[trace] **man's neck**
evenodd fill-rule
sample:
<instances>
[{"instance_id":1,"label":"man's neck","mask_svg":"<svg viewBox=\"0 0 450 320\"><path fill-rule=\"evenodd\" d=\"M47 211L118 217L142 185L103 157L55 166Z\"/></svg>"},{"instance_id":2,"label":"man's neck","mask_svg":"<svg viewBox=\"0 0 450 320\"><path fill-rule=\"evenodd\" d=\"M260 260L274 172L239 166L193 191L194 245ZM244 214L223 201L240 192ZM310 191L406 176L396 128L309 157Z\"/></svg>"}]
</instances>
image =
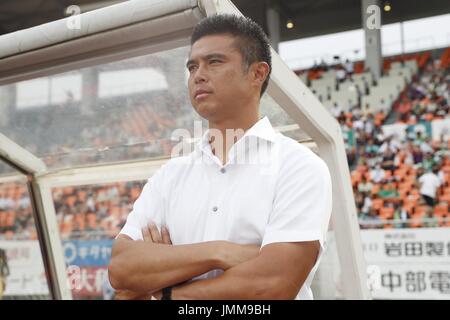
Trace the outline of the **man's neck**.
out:
<instances>
[{"instance_id":1,"label":"man's neck","mask_svg":"<svg viewBox=\"0 0 450 320\"><path fill-rule=\"evenodd\" d=\"M228 159L228 153L230 149L245 133L249 129L256 123L259 121L259 112L254 112L250 114L247 114L238 118L226 119L217 122L211 121L209 123L209 130L214 129L215 132L220 133L222 139L218 139L210 137L210 143L213 154L217 156L221 160L222 164L227 163Z\"/></svg>"}]
</instances>

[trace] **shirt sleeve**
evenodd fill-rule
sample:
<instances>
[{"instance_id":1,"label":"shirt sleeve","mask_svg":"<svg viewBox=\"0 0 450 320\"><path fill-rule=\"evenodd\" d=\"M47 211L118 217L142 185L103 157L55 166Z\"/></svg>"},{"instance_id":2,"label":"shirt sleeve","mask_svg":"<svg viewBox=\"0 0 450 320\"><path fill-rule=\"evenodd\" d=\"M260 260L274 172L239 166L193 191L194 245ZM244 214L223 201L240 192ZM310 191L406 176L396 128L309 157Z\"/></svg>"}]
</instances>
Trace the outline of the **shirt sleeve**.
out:
<instances>
[{"instance_id":1,"label":"shirt sleeve","mask_svg":"<svg viewBox=\"0 0 450 320\"><path fill-rule=\"evenodd\" d=\"M271 243L284 242L298 242L319 240L322 249L324 249L326 235L330 218L332 206L332 189L330 173L324 161L313 153L289 158L291 159L283 165L280 173L273 205L273 209L270 215L263 239L261 247Z\"/></svg>"},{"instance_id":2,"label":"shirt sleeve","mask_svg":"<svg viewBox=\"0 0 450 320\"><path fill-rule=\"evenodd\" d=\"M164 225L165 209L163 195L163 181L162 177L163 173L163 166L146 182L141 193L133 205L133 209L128 216L125 224L119 234L123 234L128 236L134 240L143 240L142 229L151 222L153 222L160 228L163 223Z\"/></svg>"}]
</instances>

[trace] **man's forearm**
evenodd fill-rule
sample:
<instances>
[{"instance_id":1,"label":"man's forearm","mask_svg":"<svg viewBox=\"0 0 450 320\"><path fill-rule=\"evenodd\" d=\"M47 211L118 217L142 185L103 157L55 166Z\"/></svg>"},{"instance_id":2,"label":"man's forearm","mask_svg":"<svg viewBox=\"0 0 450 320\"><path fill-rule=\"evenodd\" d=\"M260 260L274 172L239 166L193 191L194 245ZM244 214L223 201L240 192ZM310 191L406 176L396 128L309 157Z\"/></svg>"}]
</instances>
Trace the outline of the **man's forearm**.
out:
<instances>
[{"instance_id":1,"label":"man's forearm","mask_svg":"<svg viewBox=\"0 0 450 320\"><path fill-rule=\"evenodd\" d=\"M218 252L219 242L208 242L186 245L171 245L157 244L139 241L125 240L120 240L115 244L109 269L111 284L115 289L130 290L137 292L149 293L171 285L174 285L185 281L214 269L220 268L220 261Z\"/></svg>"},{"instance_id":2,"label":"man's forearm","mask_svg":"<svg viewBox=\"0 0 450 320\"><path fill-rule=\"evenodd\" d=\"M172 291L173 300L192 299L237 299L241 300L248 299L281 299L286 300L295 298L318 258L320 247L318 240L304 242L288 243L276 243L267 245L261 249L261 253L256 257L227 269L223 274L213 279L201 280L177 286Z\"/></svg>"},{"instance_id":3,"label":"man's forearm","mask_svg":"<svg viewBox=\"0 0 450 320\"><path fill-rule=\"evenodd\" d=\"M179 300L249 300L280 299L293 299L298 292L298 288L286 283L281 277L273 276L269 268L260 268L259 262L255 258L254 260L244 263L228 270L218 277L213 279L199 280L174 287L172 291L172 300Z\"/></svg>"}]
</instances>

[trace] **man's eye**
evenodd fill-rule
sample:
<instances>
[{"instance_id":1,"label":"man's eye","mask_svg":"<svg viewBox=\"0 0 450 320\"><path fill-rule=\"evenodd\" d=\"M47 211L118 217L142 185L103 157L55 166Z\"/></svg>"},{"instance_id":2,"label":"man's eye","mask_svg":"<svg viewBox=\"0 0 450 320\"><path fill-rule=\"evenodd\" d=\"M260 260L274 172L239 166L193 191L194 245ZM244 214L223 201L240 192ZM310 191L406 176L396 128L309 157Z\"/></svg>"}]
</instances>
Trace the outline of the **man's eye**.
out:
<instances>
[{"instance_id":1,"label":"man's eye","mask_svg":"<svg viewBox=\"0 0 450 320\"><path fill-rule=\"evenodd\" d=\"M192 73L195 69L197 67L193 65L192 65L188 67L188 71Z\"/></svg>"},{"instance_id":2,"label":"man's eye","mask_svg":"<svg viewBox=\"0 0 450 320\"><path fill-rule=\"evenodd\" d=\"M211 61L210 59L210 64L216 63L220 63L221 61L216 59L212 59Z\"/></svg>"}]
</instances>

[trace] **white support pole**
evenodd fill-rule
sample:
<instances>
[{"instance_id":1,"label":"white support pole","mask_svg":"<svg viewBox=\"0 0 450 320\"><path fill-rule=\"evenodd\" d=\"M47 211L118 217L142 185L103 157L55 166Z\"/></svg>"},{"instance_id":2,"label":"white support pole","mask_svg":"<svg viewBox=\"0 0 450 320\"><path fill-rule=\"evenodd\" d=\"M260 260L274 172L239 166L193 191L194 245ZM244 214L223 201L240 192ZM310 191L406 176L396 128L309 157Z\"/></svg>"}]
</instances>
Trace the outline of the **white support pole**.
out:
<instances>
[{"instance_id":1,"label":"white support pole","mask_svg":"<svg viewBox=\"0 0 450 320\"><path fill-rule=\"evenodd\" d=\"M56 217L51 193L49 188L42 188L36 180L36 175L45 173L47 168L44 162L0 133L0 159L11 165L20 172L26 175L28 184L31 202L43 260L47 276L50 293L54 299L71 299L71 293L67 288L65 263L62 248L61 241L59 237L59 229L56 222Z\"/></svg>"},{"instance_id":2,"label":"white support pole","mask_svg":"<svg viewBox=\"0 0 450 320\"><path fill-rule=\"evenodd\" d=\"M35 214L35 221L41 250L43 253L43 260L47 275L49 289L52 295L53 299L60 300L71 300L72 296L71 291L68 285L66 267L63 248L61 240L55 212L54 204L50 187L41 184L38 179L33 179L29 185L30 196Z\"/></svg>"},{"instance_id":3,"label":"white support pole","mask_svg":"<svg viewBox=\"0 0 450 320\"><path fill-rule=\"evenodd\" d=\"M3 160L12 166L19 171L25 174L34 173L41 173L47 170L45 163L27 150L18 145L13 141L4 135L0 133L0 160L4 159Z\"/></svg>"}]
</instances>

